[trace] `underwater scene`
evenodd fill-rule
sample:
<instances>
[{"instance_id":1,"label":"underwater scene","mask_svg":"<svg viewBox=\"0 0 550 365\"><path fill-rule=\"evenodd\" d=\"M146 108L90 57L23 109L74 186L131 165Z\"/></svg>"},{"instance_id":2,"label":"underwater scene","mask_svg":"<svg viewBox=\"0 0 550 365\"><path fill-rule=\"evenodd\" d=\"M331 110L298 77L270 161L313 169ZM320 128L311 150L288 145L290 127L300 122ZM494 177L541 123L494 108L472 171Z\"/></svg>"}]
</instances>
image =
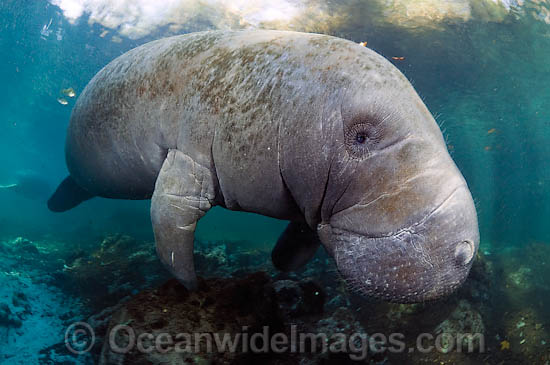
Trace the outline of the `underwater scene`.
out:
<instances>
[{"instance_id":1,"label":"underwater scene","mask_svg":"<svg viewBox=\"0 0 550 365\"><path fill-rule=\"evenodd\" d=\"M550 364L550 116L550 0L164 0L0 0L0 16L0 246L0 364Z\"/></svg>"}]
</instances>

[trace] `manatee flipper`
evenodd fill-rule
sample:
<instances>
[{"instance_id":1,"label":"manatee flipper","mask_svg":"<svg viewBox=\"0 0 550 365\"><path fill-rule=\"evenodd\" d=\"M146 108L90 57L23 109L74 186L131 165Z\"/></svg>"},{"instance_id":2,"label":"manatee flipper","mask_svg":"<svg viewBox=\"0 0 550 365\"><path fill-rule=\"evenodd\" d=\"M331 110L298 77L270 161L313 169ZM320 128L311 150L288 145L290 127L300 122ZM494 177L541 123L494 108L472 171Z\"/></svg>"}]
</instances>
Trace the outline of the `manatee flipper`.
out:
<instances>
[{"instance_id":1,"label":"manatee flipper","mask_svg":"<svg viewBox=\"0 0 550 365\"><path fill-rule=\"evenodd\" d=\"M49 209L54 212L63 212L72 209L81 203L95 196L79 186L71 176L69 176L64 179L50 198L47 203Z\"/></svg>"},{"instance_id":2,"label":"manatee flipper","mask_svg":"<svg viewBox=\"0 0 550 365\"><path fill-rule=\"evenodd\" d=\"M157 179L151 202L151 218L155 237L157 253L160 259L173 275L189 290L197 289L197 280L194 265L194 234L197 222L211 207L214 199L214 187L211 171L193 161L190 157L177 150L170 150L163 164Z\"/></svg>"},{"instance_id":3,"label":"manatee flipper","mask_svg":"<svg viewBox=\"0 0 550 365\"><path fill-rule=\"evenodd\" d=\"M293 271L305 265L314 255L320 245L320 241L316 233L304 223L294 222L290 222L287 227L278 240L276 245L272 252L272 261L275 267L282 271Z\"/></svg>"}]
</instances>

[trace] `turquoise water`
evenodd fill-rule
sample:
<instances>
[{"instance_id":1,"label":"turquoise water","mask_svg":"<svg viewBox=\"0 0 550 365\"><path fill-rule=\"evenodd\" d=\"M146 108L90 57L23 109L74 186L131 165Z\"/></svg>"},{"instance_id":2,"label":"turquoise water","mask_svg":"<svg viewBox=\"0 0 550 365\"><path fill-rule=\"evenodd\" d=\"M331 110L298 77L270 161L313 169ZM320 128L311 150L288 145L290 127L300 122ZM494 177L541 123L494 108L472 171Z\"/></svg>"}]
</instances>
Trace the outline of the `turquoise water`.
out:
<instances>
[{"instance_id":1,"label":"turquoise water","mask_svg":"<svg viewBox=\"0 0 550 365\"><path fill-rule=\"evenodd\" d=\"M51 192L67 174L64 158L65 133L76 98L96 72L117 56L143 43L170 35L215 28L263 27L328 33L358 42L367 41L368 46L392 61L412 83L442 128L451 154L468 182L478 210L482 250L497 256L500 250L550 242L550 105L550 8L545 1L530 2L514 7L515 1L499 2L477 0L448 2L457 6L450 10L432 1L397 1L354 0L332 3L317 1L308 3L315 16L295 14L295 2L289 2L291 8L263 13L267 4L249 10L241 1L233 8L230 1L213 2L211 7L197 8L192 1L181 2L184 8L173 12L148 14L139 0L134 7L128 2L120 2L120 9L100 1L74 1L82 5L81 12L71 13L70 2L37 0L2 0L0 8L0 186L15 183L23 176L38 176ZM123 233L142 240L152 240L148 201L118 201L96 198L63 215L50 213L45 206L48 195L36 187L35 195L0 189L0 240L6 240L21 236L31 240L50 240L64 242L96 242L107 233ZM245 241L262 248L273 246L286 223L253 214L230 212L216 208L199 223L197 238L205 241L224 240ZM76 97L68 96L67 88L75 89Z\"/></svg>"},{"instance_id":2,"label":"turquoise water","mask_svg":"<svg viewBox=\"0 0 550 365\"><path fill-rule=\"evenodd\" d=\"M343 24L301 25L307 29L324 31L357 41L368 40L368 46L387 57L398 56L406 60L393 62L411 81L444 130L454 158L468 181L477 204L483 241L496 245L519 245L531 241L550 241L550 233L545 224L550 216L550 171L547 159L550 155L548 122L549 118L548 80L550 43L550 25L531 16L502 15L498 21L490 21L481 17L462 21L450 19L433 26L402 27L380 20L373 2L365 1ZM138 39L127 38L100 24L86 22L86 12L72 25L59 8L45 1L2 1L0 21L2 32L0 47L3 51L0 71L4 86L1 91L2 130L0 144L3 168L0 172L1 184L14 182L18 172L30 171L43 177L53 188L66 173L63 155L64 137L74 99L66 97L68 105L61 105L56 99L64 96L60 90L72 87L78 93L98 70L115 57L144 42L174 33L158 29ZM146 234L147 203L113 202L98 199L60 217L49 213L39 201L29 201L15 195L1 194L0 226L3 232L13 234L22 229L32 234L71 232L83 228L100 232L108 227ZM282 225L262 218L216 212L217 216L206 223L226 233L229 228L237 236L240 230L246 239L266 229L272 240ZM213 28L216 24L198 25L194 21L190 30ZM236 223L252 219L254 224L232 229ZM259 225L263 228L251 236L245 231ZM209 229L202 229L199 234L209 235ZM233 221L227 227L224 223L225 219ZM107 30L108 34L102 38L101 33Z\"/></svg>"},{"instance_id":3,"label":"turquoise water","mask_svg":"<svg viewBox=\"0 0 550 365\"><path fill-rule=\"evenodd\" d=\"M16 182L20 173L30 173L40 175L51 187L52 191L67 174L64 159L64 146L65 132L75 99L63 95L62 90L71 87L77 91L81 91L94 74L112 59L128 50L153 39L163 37L162 33L134 40L123 38L120 43L113 42L111 36L104 38L99 37L104 28L95 25L90 27L83 18L77 25L70 25L59 9L45 1L13 2L2 2L0 19L2 32L1 49L5 51L0 71L6 87L1 90L2 115L1 119L0 152L3 156L0 174L0 185ZM103 199L97 199L84 205L79 209L60 216L49 213L44 203L48 196L43 196L41 200L30 200L15 194L4 192L0 196L2 206L13 208L0 211L0 231L4 235L19 235L23 232L35 238L45 234L73 236L81 236L82 232L99 234L107 230L123 231L146 237L152 237L149 219L149 202L110 201ZM222 237L238 239L253 239L272 244L286 224L265 218L242 213L227 214L216 208L201 224L198 235L206 239L212 239ZM68 105L62 105L57 100L60 96L68 99ZM41 31L52 20L50 27L41 35Z\"/></svg>"}]
</instances>

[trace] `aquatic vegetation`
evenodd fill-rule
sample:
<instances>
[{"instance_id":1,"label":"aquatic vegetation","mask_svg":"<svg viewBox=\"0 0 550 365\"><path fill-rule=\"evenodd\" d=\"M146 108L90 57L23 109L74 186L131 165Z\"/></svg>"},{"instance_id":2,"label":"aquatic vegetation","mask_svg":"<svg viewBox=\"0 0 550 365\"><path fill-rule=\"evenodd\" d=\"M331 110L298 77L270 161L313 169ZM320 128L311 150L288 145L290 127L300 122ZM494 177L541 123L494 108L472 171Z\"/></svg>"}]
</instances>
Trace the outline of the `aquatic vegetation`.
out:
<instances>
[{"instance_id":1,"label":"aquatic vegetation","mask_svg":"<svg viewBox=\"0 0 550 365\"><path fill-rule=\"evenodd\" d=\"M527 290L531 288L533 276L532 278L532 271L529 267L521 266L517 271L513 272L508 275L508 279L510 283L518 288Z\"/></svg>"},{"instance_id":2,"label":"aquatic vegetation","mask_svg":"<svg viewBox=\"0 0 550 365\"><path fill-rule=\"evenodd\" d=\"M542 319L540 314L530 308L524 308L510 314L504 319L505 325L505 337L508 342L507 349L513 352L521 354L527 358L529 358L536 363L542 351L544 351L546 342L550 339L550 334L541 323Z\"/></svg>"},{"instance_id":3,"label":"aquatic vegetation","mask_svg":"<svg viewBox=\"0 0 550 365\"><path fill-rule=\"evenodd\" d=\"M98 239L94 249L83 251L69 245L34 242L21 237L4 242L0 247L1 262L9 268L18 268L38 278L53 272L54 276L48 280L49 286L41 286L39 297L46 299L54 292L56 300L72 300L76 293L83 303L65 307L57 313L60 317L84 319L96 329L98 341L91 355L97 359L105 342L102 336L116 324L127 324L140 331L157 333L164 330L194 328L236 329L247 323L251 332L263 323L271 324L275 330L296 323L305 331L316 333L379 333L403 332L414 341L414 334L425 332L451 334L442 341L443 349L449 348L457 333L483 331L489 356L496 363L516 354L531 359L540 355L549 337L539 311L515 307L497 294L506 283L497 281L499 273L507 265L480 255L472 269L471 280L453 297L441 302L408 305L368 302L344 290L331 261L321 252L304 268L297 273L281 274L274 270L269 261L269 250L251 250L246 242L210 241L197 243L200 272L209 272L213 278L201 281L205 288L190 294L174 281L161 285L169 276L155 259L152 242L138 240L128 235L114 234ZM21 321L24 331L41 313L36 311L35 293L19 289L20 283L11 279L10 305L12 315L30 310L34 313L23 315ZM412 361L464 361L472 355L450 351L407 358ZM63 344L56 344L54 338L43 345L42 356L55 362L71 358ZM372 354L374 361L403 359L399 354ZM494 298L504 304L503 311L495 315ZM339 336L328 341L336 348L345 344ZM326 361L342 362L342 354L330 354ZM322 286L310 280L323 271ZM296 360L293 354L284 354L279 359L291 362ZM198 354L196 360L205 361L215 355ZM50 326L61 318L53 316L54 322L44 322L42 326ZM509 348L501 351L501 343L509 340ZM469 337L461 338L462 346L468 346ZM309 354L311 360L322 354ZM52 255L53 247L61 250ZM514 251L509 257L519 257ZM17 329L11 328L12 337ZM116 356L108 352L103 356Z\"/></svg>"},{"instance_id":4,"label":"aquatic vegetation","mask_svg":"<svg viewBox=\"0 0 550 365\"><path fill-rule=\"evenodd\" d=\"M354 333L364 333L364 329L354 317L350 310L344 307L339 308L331 315L323 315L322 307L322 288L314 288L306 281L274 281L262 273L256 273L237 279L209 279L201 282L198 292L189 292L173 279L158 289L142 292L127 303L112 318L110 328L122 323L131 323L136 335L150 331L154 333L226 333L233 336L239 341L238 334L244 331L250 335L264 332L264 326L269 326L270 333L280 332L290 336L291 331L299 331L303 333L324 333L330 340L326 343L313 343L312 346L348 346L340 342L343 338L331 336L336 333L350 335ZM201 351L193 355L183 354L184 358L194 356L193 361L223 363L230 361L260 361L268 355L279 364L291 364L303 357L297 354L264 352L257 354L226 351L207 353L205 343L201 343ZM117 354L107 346L103 350L100 364L107 364L131 358L135 361L171 361L173 354L140 354L136 350L124 355ZM309 352L303 356L313 363L320 361L337 361L345 357L335 354L322 353L320 347ZM313 297L321 306L315 306L306 311L302 305L309 302L308 295L308 286L312 291ZM117 336L117 343L124 344L128 341L127 334L121 331ZM195 347L195 339L191 338L185 345ZM302 310L296 311L300 306Z\"/></svg>"}]
</instances>

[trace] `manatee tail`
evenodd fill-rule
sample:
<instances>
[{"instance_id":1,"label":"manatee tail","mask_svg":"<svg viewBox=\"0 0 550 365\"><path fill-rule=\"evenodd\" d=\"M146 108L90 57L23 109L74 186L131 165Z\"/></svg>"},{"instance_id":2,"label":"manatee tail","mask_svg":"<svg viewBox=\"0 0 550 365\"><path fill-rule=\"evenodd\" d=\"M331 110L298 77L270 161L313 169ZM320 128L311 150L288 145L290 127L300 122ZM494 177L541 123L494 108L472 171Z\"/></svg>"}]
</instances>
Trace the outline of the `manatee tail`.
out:
<instances>
[{"instance_id":1,"label":"manatee tail","mask_svg":"<svg viewBox=\"0 0 550 365\"><path fill-rule=\"evenodd\" d=\"M71 176L67 176L58 187L47 203L49 209L54 212L63 212L71 209L83 202L90 199L94 196L78 185Z\"/></svg>"}]
</instances>

